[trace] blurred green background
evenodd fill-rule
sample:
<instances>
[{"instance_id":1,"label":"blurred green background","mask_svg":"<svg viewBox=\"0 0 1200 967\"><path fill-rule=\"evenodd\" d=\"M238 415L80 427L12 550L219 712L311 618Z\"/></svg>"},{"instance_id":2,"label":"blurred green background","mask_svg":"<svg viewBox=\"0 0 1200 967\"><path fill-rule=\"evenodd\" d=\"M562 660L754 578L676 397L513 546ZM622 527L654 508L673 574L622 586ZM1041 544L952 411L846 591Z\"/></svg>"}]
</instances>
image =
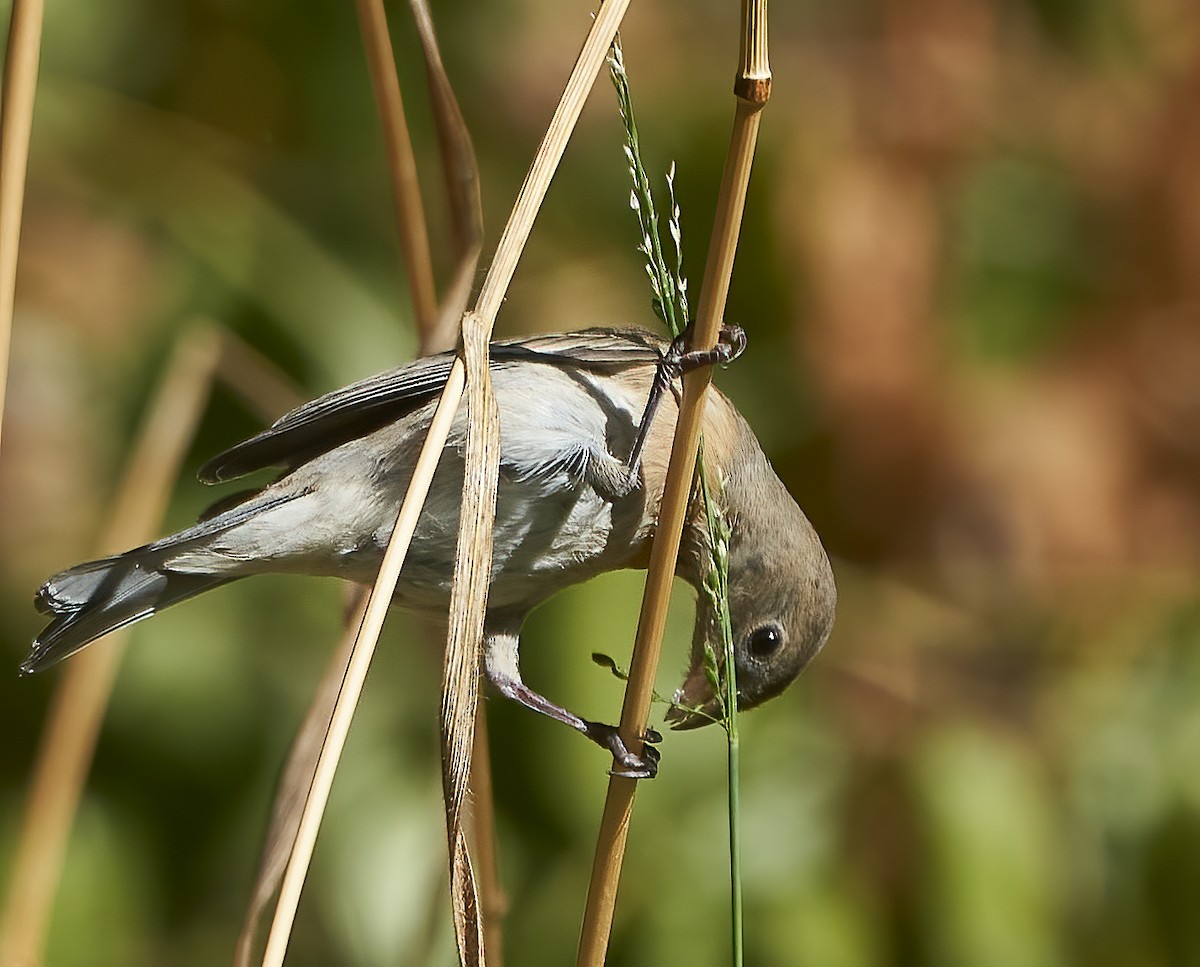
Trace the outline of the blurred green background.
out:
<instances>
[{"instance_id":1,"label":"blurred green background","mask_svg":"<svg viewBox=\"0 0 1200 967\"><path fill-rule=\"evenodd\" d=\"M717 381L737 401L831 550L842 596L828 649L793 689L743 722L748 963L764 965L1183 965L1200 960L1200 261L1200 14L1191 0L785 0L771 11L773 80L727 316L750 331L749 352ZM0 588L5 614L0 709L0 871L7 871L32 759L56 673L19 681L15 668L40 624L29 599L46 574L91 555L141 411L175 339L197 318L215 319L270 356L312 396L407 359L415 349L380 138L352 3L68 1L49 4L32 150L0 482ZM51 965L204 965L229 962L280 762L339 629L342 593L333 581L266 577L214 592L135 628L85 798L52 928ZM423 624L392 616L334 790L287 962L297 965L452 964L436 744L439 657ZM509 898L508 963L572 962L605 783L606 757L563 728L492 700L502 872ZM614 965L727 963L723 736L709 730L666 737L662 775L640 791L610 960ZM602 80L581 120L498 323L500 335L653 321L636 245L614 98ZM481 161L488 237L494 242L588 24L587 2L496 0L485 4L434 2L444 53ZM635 2L623 33L648 166L660 172L676 159L688 263L697 289L732 112L737 12L732 0ZM529 681L587 716L616 718L620 685L586 658L595 649L626 659L641 577L622 573L562 595L533 616L523 649ZM417 46L403 4L390 13L444 280L449 239ZM191 473L202 460L260 425L227 390L215 391L163 529L184 525L212 498ZM670 693L686 660L690 599L679 595L659 688Z\"/></svg>"}]
</instances>

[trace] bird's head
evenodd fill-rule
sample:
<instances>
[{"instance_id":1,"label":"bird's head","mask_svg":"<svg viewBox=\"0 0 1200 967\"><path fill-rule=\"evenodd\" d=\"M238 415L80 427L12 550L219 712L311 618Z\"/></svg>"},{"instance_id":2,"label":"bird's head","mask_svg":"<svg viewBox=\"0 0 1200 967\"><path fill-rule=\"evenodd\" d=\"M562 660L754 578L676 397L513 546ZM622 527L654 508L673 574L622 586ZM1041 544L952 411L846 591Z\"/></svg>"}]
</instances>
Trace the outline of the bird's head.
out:
<instances>
[{"instance_id":1,"label":"bird's head","mask_svg":"<svg viewBox=\"0 0 1200 967\"><path fill-rule=\"evenodd\" d=\"M799 674L825 643L833 623L836 593L830 562L812 526L755 444L751 453L741 453L736 464L727 469L721 498L730 530L728 544L728 590L739 709L750 709L781 693ZM676 693L666 719L674 729L691 729L721 719L721 704L706 666L706 645L721 663L723 650L720 626L713 603L705 591L700 590L689 671L681 688Z\"/></svg>"}]
</instances>

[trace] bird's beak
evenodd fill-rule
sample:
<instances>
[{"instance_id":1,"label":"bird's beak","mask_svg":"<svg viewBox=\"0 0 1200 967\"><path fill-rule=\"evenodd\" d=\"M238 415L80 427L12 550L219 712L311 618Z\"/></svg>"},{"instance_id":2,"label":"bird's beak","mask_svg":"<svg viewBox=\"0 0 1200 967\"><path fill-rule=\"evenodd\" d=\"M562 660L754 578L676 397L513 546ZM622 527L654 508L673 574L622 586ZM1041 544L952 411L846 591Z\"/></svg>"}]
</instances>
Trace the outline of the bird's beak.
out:
<instances>
[{"instance_id":1,"label":"bird's beak","mask_svg":"<svg viewBox=\"0 0 1200 967\"><path fill-rule=\"evenodd\" d=\"M672 705L664 717L673 730L689 730L720 721L722 716L722 704L713 692L702 663L698 663L689 673L683 685L673 696Z\"/></svg>"}]
</instances>

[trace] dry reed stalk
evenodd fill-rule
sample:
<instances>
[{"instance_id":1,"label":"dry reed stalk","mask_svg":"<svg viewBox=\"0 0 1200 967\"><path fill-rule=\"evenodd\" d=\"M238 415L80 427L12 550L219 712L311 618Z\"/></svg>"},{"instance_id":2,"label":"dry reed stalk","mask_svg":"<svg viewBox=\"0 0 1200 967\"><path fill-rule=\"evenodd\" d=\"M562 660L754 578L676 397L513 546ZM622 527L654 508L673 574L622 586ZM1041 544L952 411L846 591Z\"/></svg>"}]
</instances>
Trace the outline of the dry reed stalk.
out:
<instances>
[{"instance_id":1,"label":"dry reed stalk","mask_svg":"<svg viewBox=\"0 0 1200 967\"><path fill-rule=\"evenodd\" d=\"M486 707L481 701L477 708L474 745L470 777L471 827L473 850L477 863L480 892L479 910L481 915L485 949L490 967L502 967L504 921L508 911L508 900L499 877L498 853L495 843L495 811Z\"/></svg>"},{"instance_id":2,"label":"dry reed stalk","mask_svg":"<svg viewBox=\"0 0 1200 967\"><path fill-rule=\"evenodd\" d=\"M432 344L437 341L438 308L425 213L420 191L413 149L406 118L385 11L382 0L355 0L370 76L383 131L388 168L392 181L396 220L402 254L420 340L420 353L424 355L451 347Z\"/></svg>"},{"instance_id":3,"label":"dry reed stalk","mask_svg":"<svg viewBox=\"0 0 1200 967\"><path fill-rule=\"evenodd\" d=\"M409 0L425 58L448 196L459 266L446 293L437 329L448 342L452 342L472 285L482 247L483 225L479 173L473 145L443 64L426 0ZM507 899L499 881L490 749L485 706L465 694L467 689L478 685L459 672L455 686L461 691L460 704L475 701L474 738L466 781L470 809L467 818L469 825L467 841L479 859L479 893L476 908L480 914L484 958L496 967L503 964L503 920L507 911ZM445 743L442 756L444 789L451 789L450 763ZM466 923L456 927L456 939L471 934L471 925ZM494 472L488 470L487 485L494 486ZM452 816L452 802L446 801L447 817ZM443 707L448 707L447 697L443 692ZM445 667L448 677L451 671L449 663ZM461 920L459 909L453 914Z\"/></svg>"},{"instance_id":4,"label":"dry reed stalk","mask_svg":"<svg viewBox=\"0 0 1200 967\"><path fill-rule=\"evenodd\" d=\"M347 603L346 629L320 681L314 698L296 735L281 774L250 903L238 938L234 962L237 967L248 967L253 961L253 943L261 917L278 887L298 825L302 796L310 784L319 745L328 726L333 704L366 602L366 589L355 589ZM221 356L218 365L218 378L266 422L304 401L297 389L268 359L231 332L222 329Z\"/></svg>"},{"instance_id":5,"label":"dry reed stalk","mask_svg":"<svg viewBox=\"0 0 1200 967\"><path fill-rule=\"evenodd\" d=\"M281 965L330 785L379 632L422 506L466 386L466 369L461 358L452 366L421 452L368 605L317 770L285 876L263 963ZM486 342L541 203L587 95L605 61L605 56L630 0L605 0L596 16L507 223L475 307ZM473 711L464 728L472 734L474 722Z\"/></svg>"},{"instance_id":6,"label":"dry reed stalk","mask_svg":"<svg viewBox=\"0 0 1200 967\"><path fill-rule=\"evenodd\" d=\"M451 864L451 893L459 958L466 967L484 963L486 955L477 886L461 820L461 807L466 795L477 710L478 682L491 555L491 530L499 455L496 437L494 403L485 404L489 395L486 349L497 312L552 177L587 96L604 62L629 0L609 1L599 10L516 201L479 296L476 311L467 314L463 325L469 364L475 358L471 379L474 415L468 430L467 465L456 568L455 591L443 683L443 765ZM460 595L471 603L471 613L464 616L456 603ZM480 427L477 414L486 410L488 425ZM461 585L470 576L469 588Z\"/></svg>"},{"instance_id":7,"label":"dry reed stalk","mask_svg":"<svg viewBox=\"0 0 1200 967\"><path fill-rule=\"evenodd\" d=\"M279 784L252 897L238 942L237 963L249 964L259 920L287 870L336 707L339 691L355 651L353 642L364 617L368 593L364 590L358 599L341 646L330 663L291 750ZM440 311L432 314L416 304L422 353L452 347L476 266L482 237L482 219L479 208L478 179L472 144L443 68L432 21L422 0L411 0L424 53L454 212L459 265ZM428 254L426 230L407 129L383 11L376 3L358 5L370 67L389 146L389 162L397 204L402 239L420 235L420 244L408 246ZM428 258L416 262L406 255L409 274L423 276L413 288L414 298L421 289L433 290L434 284ZM490 828L480 832L490 838Z\"/></svg>"},{"instance_id":8,"label":"dry reed stalk","mask_svg":"<svg viewBox=\"0 0 1200 967\"><path fill-rule=\"evenodd\" d=\"M464 459L464 476L442 684L441 736L445 812L450 861L450 891L459 961L465 967L486 964L486 950L476 881L469 849L464 810L469 792L478 708L479 678L493 550L492 545L500 452L499 415L490 380L488 353L491 325L475 312L468 312L462 321L463 353L467 380L467 435Z\"/></svg>"},{"instance_id":9,"label":"dry reed stalk","mask_svg":"<svg viewBox=\"0 0 1200 967\"><path fill-rule=\"evenodd\" d=\"M6 392L10 345L15 299L17 263L25 184L40 53L44 0L13 0L2 90L0 94L0 419L3 415Z\"/></svg>"},{"instance_id":10,"label":"dry reed stalk","mask_svg":"<svg viewBox=\"0 0 1200 967\"><path fill-rule=\"evenodd\" d=\"M0 963L7 967L29 967L42 961L50 914L71 829L126 636L121 631L81 653L65 667L57 687L37 757L7 900L0 924ZM160 520L206 402L215 372L220 346L217 334L207 326L192 329L179 339L168 369L148 410L116 497L113 514L98 548L103 555L150 540Z\"/></svg>"},{"instance_id":11,"label":"dry reed stalk","mask_svg":"<svg viewBox=\"0 0 1200 967\"><path fill-rule=\"evenodd\" d=\"M356 587L349 603L345 629L320 681L316 692L293 742L281 774L250 903L238 938L234 963L236 967L249 967L253 962L254 942L261 918L278 888L299 829L304 797L311 786L321 744L330 727L335 702L351 656L356 635L364 616L368 595L366 589Z\"/></svg>"},{"instance_id":12,"label":"dry reed stalk","mask_svg":"<svg viewBox=\"0 0 1200 967\"><path fill-rule=\"evenodd\" d=\"M336 768L403 563L462 394L465 380L461 361L453 367L437 407L382 562L380 572L369 598L340 687L298 826L297 833L285 871L263 960L263 964L282 965L301 891Z\"/></svg>"},{"instance_id":13,"label":"dry reed stalk","mask_svg":"<svg viewBox=\"0 0 1200 967\"><path fill-rule=\"evenodd\" d=\"M620 723L622 737L629 748L640 749L647 723L674 572L693 479L703 405L712 370L702 367L686 377L649 566ZM766 0L744 0L742 11L740 65L734 86L737 103L730 146L726 158L693 336L695 348L711 347L716 342L725 306L757 136L760 114L769 97L770 83L766 29ZM600 828L577 958L580 967L599 967L603 964L609 940L637 781L611 776Z\"/></svg>"},{"instance_id":14,"label":"dry reed stalk","mask_svg":"<svg viewBox=\"0 0 1200 967\"><path fill-rule=\"evenodd\" d=\"M434 26L425 0L409 0L425 61L429 86L429 94L436 126L458 263L453 277L443 294L435 332L428 338L431 349L452 348L458 336L462 315L469 299L482 246L484 233L479 172L473 145L442 60Z\"/></svg>"},{"instance_id":15,"label":"dry reed stalk","mask_svg":"<svg viewBox=\"0 0 1200 967\"><path fill-rule=\"evenodd\" d=\"M442 64L432 20L422 0L412 0L412 8L423 49L452 205L459 263L439 313L433 314L415 305L423 353L452 347L478 260L482 235L477 169L470 139ZM320 760L321 747L329 731L342 682L355 649L351 635L332 662L292 750L281 782L253 897L239 942L239 962L249 962L258 917L285 874ZM426 230L397 79L383 12L379 4L359 3L359 11L375 89L389 145L389 163L398 204L401 238L421 237L419 248L427 255ZM419 265L406 256L409 273L425 275L413 287L414 299L422 289L434 290L428 257ZM490 844L491 827L476 832ZM353 628L358 629L364 615L359 614Z\"/></svg>"}]
</instances>

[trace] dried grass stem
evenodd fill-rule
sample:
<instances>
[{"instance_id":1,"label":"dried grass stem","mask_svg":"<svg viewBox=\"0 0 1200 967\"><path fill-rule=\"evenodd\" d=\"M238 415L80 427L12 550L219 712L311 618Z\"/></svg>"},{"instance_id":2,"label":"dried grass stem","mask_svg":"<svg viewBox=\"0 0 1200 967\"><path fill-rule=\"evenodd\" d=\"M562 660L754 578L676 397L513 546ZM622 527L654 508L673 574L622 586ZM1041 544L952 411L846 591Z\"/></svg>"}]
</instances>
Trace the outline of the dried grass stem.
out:
<instances>
[{"instance_id":1,"label":"dried grass stem","mask_svg":"<svg viewBox=\"0 0 1200 967\"><path fill-rule=\"evenodd\" d=\"M4 411L15 296L17 263L27 166L39 62L43 15L43 0L13 0L2 90L0 94L0 418Z\"/></svg>"},{"instance_id":2,"label":"dried grass stem","mask_svg":"<svg viewBox=\"0 0 1200 967\"><path fill-rule=\"evenodd\" d=\"M65 666L55 694L35 764L9 890L0 924L0 965L40 964L49 920L70 833L123 648L126 632L119 632L80 654ZM150 540L162 516L208 396L221 349L217 333L206 327L189 331L180 340L146 416L118 491L112 514L99 548L102 555Z\"/></svg>"}]
</instances>

